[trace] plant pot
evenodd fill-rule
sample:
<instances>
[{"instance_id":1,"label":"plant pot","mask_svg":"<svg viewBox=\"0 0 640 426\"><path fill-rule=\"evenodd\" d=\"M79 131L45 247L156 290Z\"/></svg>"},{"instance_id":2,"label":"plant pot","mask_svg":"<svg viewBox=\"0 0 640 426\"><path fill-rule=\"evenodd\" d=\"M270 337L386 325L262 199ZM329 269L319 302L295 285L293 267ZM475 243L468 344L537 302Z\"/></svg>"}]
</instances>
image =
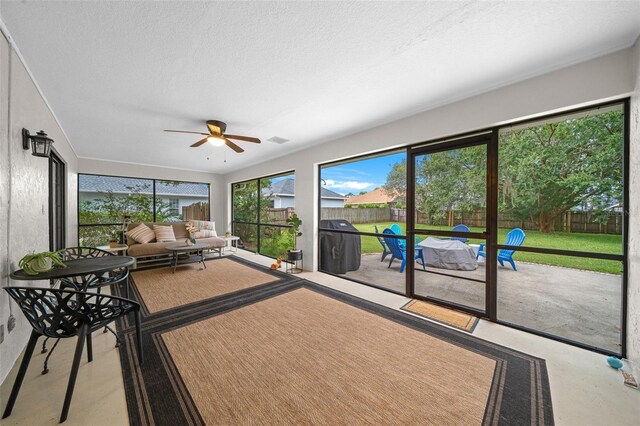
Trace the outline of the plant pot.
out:
<instances>
[{"instance_id":1,"label":"plant pot","mask_svg":"<svg viewBox=\"0 0 640 426\"><path fill-rule=\"evenodd\" d=\"M297 261L302 259L302 250L288 250L287 253L287 260L290 261Z\"/></svg>"},{"instance_id":2,"label":"plant pot","mask_svg":"<svg viewBox=\"0 0 640 426\"><path fill-rule=\"evenodd\" d=\"M110 241L109 243L109 247L112 248L116 248L118 246L118 242L116 241Z\"/></svg>"},{"instance_id":3,"label":"plant pot","mask_svg":"<svg viewBox=\"0 0 640 426\"><path fill-rule=\"evenodd\" d=\"M43 258L41 259L36 259L29 261L29 265L35 272L40 273L46 272L52 269L53 269L52 259L48 258Z\"/></svg>"}]
</instances>

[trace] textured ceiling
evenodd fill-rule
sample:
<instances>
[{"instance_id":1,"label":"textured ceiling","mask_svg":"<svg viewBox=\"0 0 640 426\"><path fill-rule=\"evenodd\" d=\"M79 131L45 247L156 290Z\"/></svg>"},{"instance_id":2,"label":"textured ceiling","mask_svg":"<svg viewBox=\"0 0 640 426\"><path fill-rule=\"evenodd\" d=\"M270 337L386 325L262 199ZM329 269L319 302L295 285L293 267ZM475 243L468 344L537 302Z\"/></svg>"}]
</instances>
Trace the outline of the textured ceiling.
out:
<instances>
[{"instance_id":1,"label":"textured ceiling","mask_svg":"<svg viewBox=\"0 0 640 426\"><path fill-rule=\"evenodd\" d=\"M629 2L391 2L9 2L0 2L0 15L80 157L95 158L223 173L360 130L632 45L640 31L640 1ZM204 131L207 118L227 121L229 133L250 135L263 139L261 146L240 142L247 152L239 155L225 147L188 148L198 135L166 134L164 128ZM281 145L265 141L275 135L291 141Z\"/></svg>"}]
</instances>

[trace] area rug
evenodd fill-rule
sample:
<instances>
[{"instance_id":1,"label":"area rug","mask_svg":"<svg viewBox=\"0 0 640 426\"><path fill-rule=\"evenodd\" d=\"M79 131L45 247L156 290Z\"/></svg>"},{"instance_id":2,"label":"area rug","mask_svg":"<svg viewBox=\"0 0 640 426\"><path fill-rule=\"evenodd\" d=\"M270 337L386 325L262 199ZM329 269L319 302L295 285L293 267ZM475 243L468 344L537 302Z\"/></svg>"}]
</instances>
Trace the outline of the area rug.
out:
<instances>
[{"instance_id":1,"label":"area rug","mask_svg":"<svg viewBox=\"0 0 640 426\"><path fill-rule=\"evenodd\" d=\"M414 313L420 316L467 332L472 333L478 323L479 318L463 312L442 307L434 304L419 300L412 300L400 308L403 310Z\"/></svg>"},{"instance_id":2,"label":"area rug","mask_svg":"<svg viewBox=\"0 0 640 426\"><path fill-rule=\"evenodd\" d=\"M192 303L198 302L229 293L272 282L280 278L255 267L227 258L217 258L206 261L207 268L203 269L200 263L189 264L178 267L175 272L169 267L165 267L135 271L130 275L139 298L142 302L145 314L151 314Z\"/></svg>"},{"instance_id":3,"label":"area rug","mask_svg":"<svg viewBox=\"0 0 640 426\"><path fill-rule=\"evenodd\" d=\"M118 324L124 338L120 353L131 425L174 424L450 424L553 424L553 415L545 361L418 318L284 274L273 273L278 279L271 283L219 296L200 303L184 305L143 319L143 344L146 360L141 368L137 363L134 329L128 319Z\"/></svg>"}]
</instances>

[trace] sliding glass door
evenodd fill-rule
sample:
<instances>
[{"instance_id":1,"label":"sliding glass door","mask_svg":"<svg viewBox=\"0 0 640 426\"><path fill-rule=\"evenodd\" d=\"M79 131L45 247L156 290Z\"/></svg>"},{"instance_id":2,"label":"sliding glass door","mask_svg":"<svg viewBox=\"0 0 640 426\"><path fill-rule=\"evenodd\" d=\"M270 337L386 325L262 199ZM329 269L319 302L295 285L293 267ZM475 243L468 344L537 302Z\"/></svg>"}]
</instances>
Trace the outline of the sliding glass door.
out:
<instances>
[{"instance_id":1,"label":"sliding glass door","mask_svg":"<svg viewBox=\"0 0 640 426\"><path fill-rule=\"evenodd\" d=\"M491 140L491 133L474 137L417 147L411 151L411 195L413 208L408 243L413 248L406 251L406 256L415 258L415 262L411 262L413 271L412 292L414 297L427 299L482 314L486 312L486 297L489 272L485 261L488 250L487 241L489 233L487 204L487 182L488 146Z\"/></svg>"}]
</instances>

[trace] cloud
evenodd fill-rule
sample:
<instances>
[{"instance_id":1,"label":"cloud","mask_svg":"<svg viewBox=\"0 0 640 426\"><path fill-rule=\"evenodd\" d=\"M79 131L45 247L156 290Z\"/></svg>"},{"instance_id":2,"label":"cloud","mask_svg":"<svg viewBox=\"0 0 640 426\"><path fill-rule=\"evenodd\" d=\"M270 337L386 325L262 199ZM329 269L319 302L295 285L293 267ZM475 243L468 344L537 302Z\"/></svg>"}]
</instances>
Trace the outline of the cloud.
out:
<instances>
[{"instance_id":1,"label":"cloud","mask_svg":"<svg viewBox=\"0 0 640 426\"><path fill-rule=\"evenodd\" d=\"M380 185L373 183L369 182L351 181L338 181L330 179L324 181L327 183L323 187L330 189L338 191L336 192L346 193L356 191L360 191L372 189Z\"/></svg>"}]
</instances>

